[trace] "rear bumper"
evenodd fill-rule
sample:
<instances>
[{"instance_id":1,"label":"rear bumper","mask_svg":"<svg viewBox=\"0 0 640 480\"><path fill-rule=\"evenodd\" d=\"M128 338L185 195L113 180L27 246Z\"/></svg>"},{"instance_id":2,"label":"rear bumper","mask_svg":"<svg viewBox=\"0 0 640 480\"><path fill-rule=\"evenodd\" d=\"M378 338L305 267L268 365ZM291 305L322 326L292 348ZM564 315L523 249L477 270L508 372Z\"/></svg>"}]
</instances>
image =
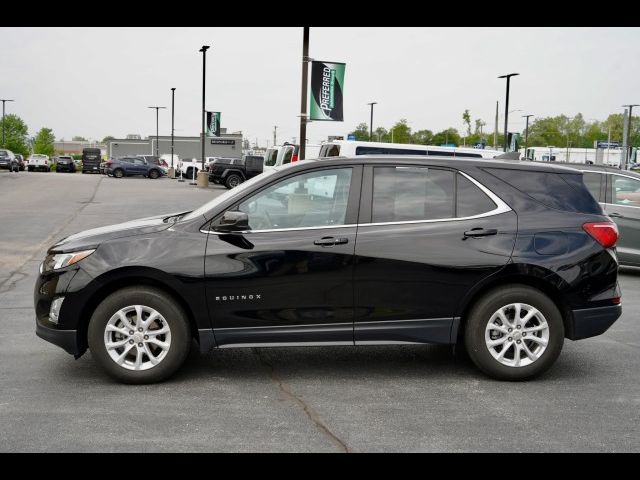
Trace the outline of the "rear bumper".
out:
<instances>
[{"instance_id":1,"label":"rear bumper","mask_svg":"<svg viewBox=\"0 0 640 480\"><path fill-rule=\"evenodd\" d=\"M77 356L79 353L79 348L77 340L77 330L61 330L44 325L40 320L37 320L36 325L36 335L41 338L49 342L62 348L69 353Z\"/></svg>"},{"instance_id":2,"label":"rear bumper","mask_svg":"<svg viewBox=\"0 0 640 480\"><path fill-rule=\"evenodd\" d=\"M622 309L621 305L608 306L595 308L572 310L572 317L566 337L572 340L577 340L591 337L599 335L605 332L622 314Z\"/></svg>"}]
</instances>

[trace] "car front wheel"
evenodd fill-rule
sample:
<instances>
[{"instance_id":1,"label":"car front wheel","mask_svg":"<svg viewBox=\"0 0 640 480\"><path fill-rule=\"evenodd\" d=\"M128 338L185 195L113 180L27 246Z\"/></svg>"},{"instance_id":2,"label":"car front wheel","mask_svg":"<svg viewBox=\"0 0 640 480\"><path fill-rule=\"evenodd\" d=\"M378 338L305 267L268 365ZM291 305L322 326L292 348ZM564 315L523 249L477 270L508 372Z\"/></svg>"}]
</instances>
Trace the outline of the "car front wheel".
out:
<instances>
[{"instance_id":1,"label":"car front wheel","mask_svg":"<svg viewBox=\"0 0 640 480\"><path fill-rule=\"evenodd\" d=\"M470 310L465 329L465 345L469 356L480 370L492 377L501 380L523 380L539 375L551 367L558 357L562 349L564 338L564 326L561 314L554 302L546 295L539 290L523 285L515 285L495 289L483 296Z\"/></svg>"},{"instance_id":2,"label":"car front wheel","mask_svg":"<svg viewBox=\"0 0 640 480\"><path fill-rule=\"evenodd\" d=\"M123 170L118 168L113 171L113 176L117 178L121 178L124 176L124 172Z\"/></svg>"},{"instance_id":3,"label":"car front wheel","mask_svg":"<svg viewBox=\"0 0 640 480\"><path fill-rule=\"evenodd\" d=\"M159 178L159 172L156 170L154 169L150 171L148 175L150 179L155 179Z\"/></svg>"},{"instance_id":4,"label":"car front wheel","mask_svg":"<svg viewBox=\"0 0 640 480\"><path fill-rule=\"evenodd\" d=\"M123 383L142 384L158 382L168 378L182 365L189 351L191 343L190 329L187 317L182 308L162 291L149 287L127 287L110 295L97 307L90 320L88 331L88 342L91 353L103 369L110 375Z\"/></svg>"}]
</instances>

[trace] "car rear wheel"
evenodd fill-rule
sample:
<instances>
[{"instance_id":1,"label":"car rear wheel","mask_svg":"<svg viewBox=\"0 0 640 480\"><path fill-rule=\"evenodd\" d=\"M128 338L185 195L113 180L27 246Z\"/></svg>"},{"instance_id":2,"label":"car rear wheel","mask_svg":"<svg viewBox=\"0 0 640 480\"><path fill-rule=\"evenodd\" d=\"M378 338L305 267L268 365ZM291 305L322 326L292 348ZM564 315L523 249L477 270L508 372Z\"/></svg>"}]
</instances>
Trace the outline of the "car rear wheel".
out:
<instances>
[{"instance_id":1,"label":"car rear wheel","mask_svg":"<svg viewBox=\"0 0 640 480\"><path fill-rule=\"evenodd\" d=\"M124 172L122 169L118 168L113 171L113 176L117 178L121 178L124 176Z\"/></svg>"},{"instance_id":2,"label":"car rear wheel","mask_svg":"<svg viewBox=\"0 0 640 480\"><path fill-rule=\"evenodd\" d=\"M148 176L152 179L156 179L160 177L158 170L152 169L151 171L150 169Z\"/></svg>"},{"instance_id":3,"label":"car rear wheel","mask_svg":"<svg viewBox=\"0 0 640 480\"><path fill-rule=\"evenodd\" d=\"M225 186L229 189L231 189L237 186L241 183L242 183L242 179L240 175L236 174L231 174L226 177L225 182Z\"/></svg>"},{"instance_id":4,"label":"car rear wheel","mask_svg":"<svg viewBox=\"0 0 640 480\"><path fill-rule=\"evenodd\" d=\"M174 373L183 363L190 349L191 341L190 329L187 317L179 305L162 291L151 287L127 287L112 294L100 303L91 317L88 330L88 344L93 357L108 374L123 383L144 384L162 381Z\"/></svg>"},{"instance_id":5,"label":"car rear wheel","mask_svg":"<svg viewBox=\"0 0 640 480\"><path fill-rule=\"evenodd\" d=\"M470 309L465 328L465 345L469 356L479 369L493 378L504 380L522 380L534 377L546 371L557 359L562 349L564 338L564 326L561 314L554 302L546 295L539 290L522 285L495 288L484 296Z\"/></svg>"}]
</instances>

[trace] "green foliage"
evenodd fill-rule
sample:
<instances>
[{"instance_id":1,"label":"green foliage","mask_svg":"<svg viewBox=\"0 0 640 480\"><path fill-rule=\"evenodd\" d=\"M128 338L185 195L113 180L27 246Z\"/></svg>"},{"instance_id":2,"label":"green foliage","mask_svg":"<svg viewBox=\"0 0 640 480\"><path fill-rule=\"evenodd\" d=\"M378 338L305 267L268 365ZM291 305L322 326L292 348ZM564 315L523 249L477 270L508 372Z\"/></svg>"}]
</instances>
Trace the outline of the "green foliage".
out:
<instances>
[{"instance_id":1,"label":"green foliage","mask_svg":"<svg viewBox=\"0 0 640 480\"><path fill-rule=\"evenodd\" d=\"M82 141L86 142L88 140L84 137L80 136L73 136L72 139L72 141Z\"/></svg>"},{"instance_id":2,"label":"green foliage","mask_svg":"<svg viewBox=\"0 0 640 480\"><path fill-rule=\"evenodd\" d=\"M420 130L413 133L411 143L424 145L428 145L432 144L434 135L432 131L426 129L424 130Z\"/></svg>"},{"instance_id":3,"label":"green foliage","mask_svg":"<svg viewBox=\"0 0 640 480\"><path fill-rule=\"evenodd\" d=\"M363 123L358 124L356 128L353 132L350 132L350 135L355 135L355 139L359 141L368 141L369 139L369 129L368 124L363 122Z\"/></svg>"},{"instance_id":4,"label":"green foliage","mask_svg":"<svg viewBox=\"0 0 640 480\"><path fill-rule=\"evenodd\" d=\"M44 154L50 156L54 156L54 145L55 137L53 133L52 129L42 127L38 132L34 140L34 145L33 152L39 154Z\"/></svg>"},{"instance_id":5,"label":"green foliage","mask_svg":"<svg viewBox=\"0 0 640 480\"><path fill-rule=\"evenodd\" d=\"M412 137L411 130L406 119L402 119L394 125L391 129L391 136L393 140L393 143L411 143Z\"/></svg>"},{"instance_id":6,"label":"green foliage","mask_svg":"<svg viewBox=\"0 0 640 480\"><path fill-rule=\"evenodd\" d=\"M435 145L449 144L462 145L461 138L457 130L453 128L449 128L437 133L433 137L432 144Z\"/></svg>"},{"instance_id":7,"label":"green foliage","mask_svg":"<svg viewBox=\"0 0 640 480\"><path fill-rule=\"evenodd\" d=\"M112 136L105 136L102 141L103 144L106 144L108 141L113 140L116 138Z\"/></svg>"},{"instance_id":8,"label":"green foliage","mask_svg":"<svg viewBox=\"0 0 640 480\"><path fill-rule=\"evenodd\" d=\"M468 109L466 109L463 113L462 118L467 127L467 133L466 137L471 135L471 118L470 113Z\"/></svg>"},{"instance_id":9,"label":"green foliage","mask_svg":"<svg viewBox=\"0 0 640 480\"><path fill-rule=\"evenodd\" d=\"M21 154L25 158L28 156L30 151L28 143L28 128L21 118L14 114L7 114L4 119L5 141L4 147L10 150L15 154ZM2 129L3 120L0 119L0 132Z\"/></svg>"}]
</instances>

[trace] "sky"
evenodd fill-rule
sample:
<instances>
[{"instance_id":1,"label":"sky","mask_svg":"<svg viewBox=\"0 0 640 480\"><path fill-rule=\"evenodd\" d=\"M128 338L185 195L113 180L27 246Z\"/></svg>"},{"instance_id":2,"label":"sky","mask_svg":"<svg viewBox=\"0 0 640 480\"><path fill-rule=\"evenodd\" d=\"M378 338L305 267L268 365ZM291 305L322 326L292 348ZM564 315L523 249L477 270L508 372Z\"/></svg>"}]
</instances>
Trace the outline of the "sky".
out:
<instances>
[{"instance_id":1,"label":"sky","mask_svg":"<svg viewBox=\"0 0 640 480\"><path fill-rule=\"evenodd\" d=\"M262 147L272 143L275 124L278 144L298 137L301 87L302 27L114 28L4 28L0 28L0 98L14 99L5 109L26 121L31 136L42 127L52 128L57 139L78 135L99 140L108 135L121 138L128 134L155 135L156 115L148 106L168 106L160 112L160 135L171 134L171 87L175 87L175 135L198 135L201 130L202 60L201 45L211 45L207 55L206 110L222 111L221 124L229 132L239 131ZM383 28L311 27L309 56L313 59L346 63L344 94L344 122L312 122L306 128L310 143L318 143L331 135L345 135L363 121L369 124L370 102L376 102L373 125L388 128L404 117L413 130L429 129L435 132L451 127L463 130L462 112L468 108L473 121L479 117L488 124L484 131L493 131L496 101L504 111L505 81L497 76L517 71L520 75L511 79L509 130L520 131L524 128L524 113L539 117L582 113L586 119L604 119L611 113L622 113L621 104L640 103L640 28L483 28L463 27Z\"/></svg>"}]
</instances>

